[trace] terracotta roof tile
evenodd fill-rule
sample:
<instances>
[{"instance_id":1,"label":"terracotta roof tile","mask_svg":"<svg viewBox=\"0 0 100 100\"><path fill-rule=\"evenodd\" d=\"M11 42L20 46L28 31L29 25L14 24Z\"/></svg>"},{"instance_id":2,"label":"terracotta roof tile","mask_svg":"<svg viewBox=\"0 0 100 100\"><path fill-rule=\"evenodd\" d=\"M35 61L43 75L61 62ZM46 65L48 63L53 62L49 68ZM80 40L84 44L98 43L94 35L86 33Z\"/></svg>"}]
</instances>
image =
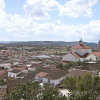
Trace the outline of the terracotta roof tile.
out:
<instances>
[{"instance_id":1,"label":"terracotta roof tile","mask_svg":"<svg viewBox=\"0 0 100 100\"><path fill-rule=\"evenodd\" d=\"M92 52L92 54L96 56L100 56L100 52Z\"/></svg>"},{"instance_id":2,"label":"terracotta roof tile","mask_svg":"<svg viewBox=\"0 0 100 100\"><path fill-rule=\"evenodd\" d=\"M24 67L19 67L21 68L15 68L13 69L20 70L28 70Z\"/></svg>"},{"instance_id":3,"label":"terracotta roof tile","mask_svg":"<svg viewBox=\"0 0 100 100\"><path fill-rule=\"evenodd\" d=\"M37 74L36 75L36 76L43 77L47 75L48 74L50 74L45 72L41 72Z\"/></svg>"},{"instance_id":4,"label":"terracotta roof tile","mask_svg":"<svg viewBox=\"0 0 100 100\"><path fill-rule=\"evenodd\" d=\"M1 75L3 74L7 72L5 71L1 71L0 69L0 75Z\"/></svg>"},{"instance_id":5,"label":"terracotta roof tile","mask_svg":"<svg viewBox=\"0 0 100 100\"><path fill-rule=\"evenodd\" d=\"M71 49L91 49L91 48L84 45L78 45L71 47Z\"/></svg>"}]
</instances>

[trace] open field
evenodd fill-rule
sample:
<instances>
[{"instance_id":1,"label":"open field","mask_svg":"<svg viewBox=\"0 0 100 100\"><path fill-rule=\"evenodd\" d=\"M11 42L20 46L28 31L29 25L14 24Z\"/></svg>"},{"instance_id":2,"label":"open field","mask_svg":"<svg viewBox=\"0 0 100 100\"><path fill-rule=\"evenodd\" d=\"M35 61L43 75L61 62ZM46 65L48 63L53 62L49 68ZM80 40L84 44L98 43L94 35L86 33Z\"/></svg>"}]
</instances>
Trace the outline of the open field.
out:
<instances>
[{"instance_id":1,"label":"open field","mask_svg":"<svg viewBox=\"0 0 100 100\"><path fill-rule=\"evenodd\" d=\"M47 54L61 54L61 52L68 52L70 51L66 48L68 47L59 47L55 48L57 47L53 48L47 48L45 47L43 51L41 50L42 51L38 51L36 52L41 52Z\"/></svg>"}]
</instances>

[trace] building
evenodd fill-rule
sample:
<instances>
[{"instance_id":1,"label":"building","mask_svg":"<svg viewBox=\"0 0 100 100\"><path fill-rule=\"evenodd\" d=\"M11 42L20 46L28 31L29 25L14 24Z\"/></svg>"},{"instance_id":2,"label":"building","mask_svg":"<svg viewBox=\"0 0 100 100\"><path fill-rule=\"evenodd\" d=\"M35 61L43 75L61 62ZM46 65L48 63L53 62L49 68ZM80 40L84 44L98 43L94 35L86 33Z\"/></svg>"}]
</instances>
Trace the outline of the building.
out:
<instances>
[{"instance_id":1,"label":"building","mask_svg":"<svg viewBox=\"0 0 100 100\"><path fill-rule=\"evenodd\" d=\"M91 74L93 76L97 75L95 74L97 73L93 71L83 70L79 69L75 69L67 74L69 75L67 76L72 77L81 77L87 74Z\"/></svg>"},{"instance_id":2,"label":"building","mask_svg":"<svg viewBox=\"0 0 100 100\"><path fill-rule=\"evenodd\" d=\"M55 86L61 83L66 77L68 73L66 70L57 70L55 71L54 71L50 73L42 72L38 73L35 77L35 81L36 80L43 83L53 84Z\"/></svg>"},{"instance_id":3,"label":"building","mask_svg":"<svg viewBox=\"0 0 100 100\"><path fill-rule=\"evenodd\" d=\"M92 61L100 60L100 52L92 52L92 49L91 48L84 45L83 44L82 38L79 42L79 45L78 45L71 47L71 52L67 54L62 57L62 61L73 62L81 61L88 60L94 60ZM100 40L99 42L99 47L100 45ZM100 49L100 47L98 48ZM99 51L100 51L100 50L99 50Z\"/></svg>"},{"instance_id":4,"label":"building","mask_svg":"<svg viewBox=\"0 0 100 100\"><path fill-rule=\"evenodd\" d=\"M17 76L22 73L26 73L29 72L25 69L27 68L14 68L14 69L8 72L8 77L20 78L18 77Z\"/></svg>"}]
</instances>

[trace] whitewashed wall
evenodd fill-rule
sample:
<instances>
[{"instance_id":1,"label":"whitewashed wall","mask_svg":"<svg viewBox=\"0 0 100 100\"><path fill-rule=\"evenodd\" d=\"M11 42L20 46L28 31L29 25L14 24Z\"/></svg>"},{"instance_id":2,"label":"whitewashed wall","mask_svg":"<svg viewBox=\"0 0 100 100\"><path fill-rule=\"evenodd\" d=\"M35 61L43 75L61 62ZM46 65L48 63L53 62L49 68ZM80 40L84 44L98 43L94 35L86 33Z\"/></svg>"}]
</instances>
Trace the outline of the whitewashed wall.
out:
<instances>
[{"instance_id":1,"label":"whitewashed wall","mask_svg":"<svg viewBox=\"0 0 100 100\"><path fill-rule=\"evenodd\" d=\"M16 73L8 72L8 77L15 77L16 79L17 74Z\"/></svg>"},{"instance_id":2,"label":"whitewashed wall","mask_svg":"<svg viewBox=\"0 0 100 100\"><path fill-rule=\"evenodd\" d=\"M86 53L91 53L91 49L72 49L72 52L75 52L82 56Z\"/></svg>"},{"instance_id":3,"label":"whitewashed wall","mask_svg":"<svg viewBox=\"0 0 100 100\"><path fill-rule=\"evenodd\" d=\"M62 61L73 61L74 62L79 61L79 58L76 57L70 53L62 57Z\"/></svg>"},{"instance_id":4,"label":"whitewashed wall","mask_svg":"<svg viewBox=\"0 0 100 100\"><path fill-rule=\"evenodd\" d=\"M96 56L95 56L92 54L90 54L86 59L86 60L90 60L90 59L94 61L96 61Z\"/></svg>"},{"instance_id":5,"label":"whitewashed wall","mask_svg":"<svg viewBox=\"0 0 100 100\"><path fill-rule=\"evenodd\" d=\"M20 71L18 73L8 72L8 77L15 77L16 79L17 75L18 75L22 73L27 73L27 70L24 70Z\"/></svg>"},{"instance_id":6,"label":"whitewashed wall","mask_svg":"<svg viewBox=\"0 0 100 100\"><path fill-rule=\"evenodd\" d=\"M35 80L39 80L37 81L40 82L42 81L42 77L35 76Z\"/></svg>"},{"instance_id":7,"label":"whitewashed wall","mask_svg":"<svg viewBox=\"0 0 100 100\"><path fill-rule=\"evenodd\" d=\"M54 84L54 86L55 86L61 83L61 81L65 79L67 77L65 76L63 77L59 78L61 79L54 80L50 79L50 84Z\"/></svg>"},{"instance_id":8,"label":"whitewashed wall","mask_svg":"<svg viewBox=\"0 0 100 100\"><path fill-rule=\"evenodd\" d=\"M36 68L34 68L28 67L28 70L32 71L36 71Z\"/></svg>"},{"instance_id":9,"label":"whitewashed wall","mask_svg":"<svg viewBox=\"0 0 100 100\"><path fill-rule=\"evenodd\" d=\"M44 83L48 83L48 79L47 78L43 78L42 81Z\"/></svg>"}]
</instances>

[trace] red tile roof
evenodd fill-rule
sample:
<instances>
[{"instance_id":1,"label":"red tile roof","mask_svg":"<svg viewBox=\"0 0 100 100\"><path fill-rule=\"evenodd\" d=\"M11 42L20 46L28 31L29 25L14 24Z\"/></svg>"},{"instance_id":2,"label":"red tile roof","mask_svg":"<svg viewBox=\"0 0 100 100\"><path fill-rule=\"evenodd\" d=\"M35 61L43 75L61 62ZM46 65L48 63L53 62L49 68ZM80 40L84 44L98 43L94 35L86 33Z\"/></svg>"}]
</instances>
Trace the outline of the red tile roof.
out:
<instances>
[{"instance_id":1,"label":"red tile roof","mask_svg":"<svg viewBox=\"0 0 100 100\"><path fill-rule=\"evenodd\" d=\"M43 77L47 75L48 74L50 74L45 72L41 72L37 74L36 75L36 76Z\"/></svg>"},{"instance_id":2,"label":"red tile roof","mask_svg":"<svg viewBox=\"0 0 100 100\"><path fill-rule=\"evenodd\" d=\"M92 52L92 54L96 56L100 56L100 52Z\"/></svg>"},{"instance_id":3,"label":"red tile roof","mask_svg":"<svg viewBox=\"0 0 100 100\"><path fill-rule=\"evenodd\" d=\"M24 67L19 67L21 68L15 68L13 69L20 70L28 70Z\"/></svg>"},{"instance_id":4,"label":"red tile roof","mask_svg":"<svg viewBox=\"0 0 100 100\"><path fill-rule=\"evenodd\" d=\"M78 45L71 47L71 49L91 49L91 48L84 45Z\"/></svg>"},{"instance_id":5,"label":"red tile roof","mask_svg":"<svg viewBox=\"0 0 100 100\"><path fill-rule=\"evenodd\" d=\"M3 74L7 72L5 71L1 71L0 69L0 75L1 75Z\"/></svg>"},{"instance_id":6,"label":"red tile roof","mask_svg":"<svg viewBox=\"0 0 100 100\"><path fill-rule=\"evenodd\" d=\"M91 54L92 53L86 53L82 56L81 57L78 53L74 52L71 52L75 57L80 58L85 58Z\"/></svg>"}]
</instances>

